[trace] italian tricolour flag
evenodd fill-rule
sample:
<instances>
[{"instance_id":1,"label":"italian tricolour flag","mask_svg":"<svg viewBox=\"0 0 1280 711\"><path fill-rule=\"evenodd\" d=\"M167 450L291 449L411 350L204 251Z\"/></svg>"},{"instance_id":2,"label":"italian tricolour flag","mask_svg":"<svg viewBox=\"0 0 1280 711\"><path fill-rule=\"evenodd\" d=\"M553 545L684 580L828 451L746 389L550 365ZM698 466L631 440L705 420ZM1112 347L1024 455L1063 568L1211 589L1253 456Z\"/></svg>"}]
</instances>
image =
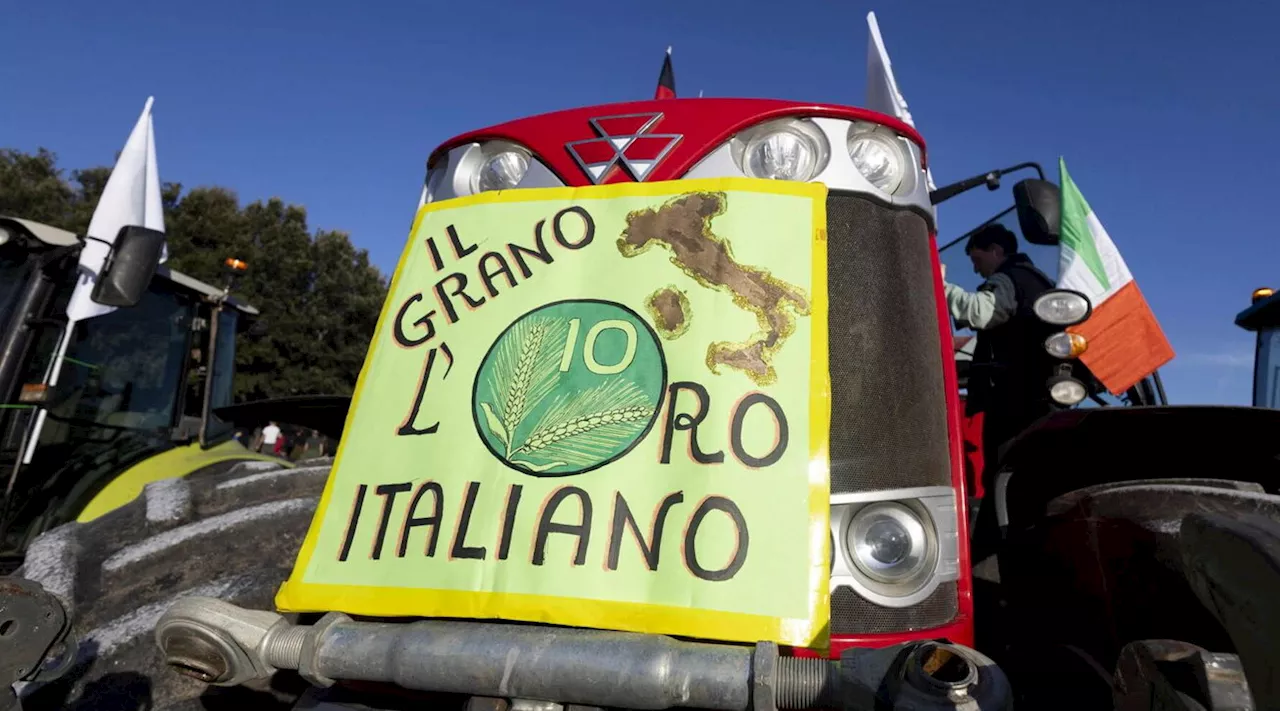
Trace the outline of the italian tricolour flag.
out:
<instances>
[{"instance_id":1,"label":"italian tricolour flag","mask_svg":"<svg viewBox=\"0 0 1280 711\"><path fill-rule=\"evenodd\" d=\"M1061 200L1059 288L1078 291L1088 297L1093 306L1092 314L1086 321L1067 330L1085 337L1088 346L1080 359L1110 392L1119 395L1172 359L1174 352L1114 243L1070 176L1064 160L1059 159Z\"/></svg>"}]
</instances>

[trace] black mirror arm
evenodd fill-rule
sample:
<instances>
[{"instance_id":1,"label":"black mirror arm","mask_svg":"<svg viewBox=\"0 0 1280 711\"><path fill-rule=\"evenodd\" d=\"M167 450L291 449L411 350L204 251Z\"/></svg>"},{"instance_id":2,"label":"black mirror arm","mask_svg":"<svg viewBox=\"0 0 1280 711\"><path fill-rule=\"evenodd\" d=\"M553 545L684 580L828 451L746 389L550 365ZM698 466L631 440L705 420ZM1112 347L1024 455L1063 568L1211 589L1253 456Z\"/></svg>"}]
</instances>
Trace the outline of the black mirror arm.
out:
<instances>
[{"instance_id":1,"label":"black mirror arm","mask_svg":"<svg viewBox=\"0 0 1280 711\"><path fill-rule=\"evenodd\" d=\"M999 179L1005 175L1024 169L1030 168L1036 171L1042 181L1046 178L1043 169L1037 162L1025 162L999 170L991 171L930 191L930 200L932 205L937 205L951 198L984 184L991 190L999 189Z\"/></svg>"},{"instance_id":2,"label":"black mirror arm","mask_svg":"<svg viewBox=\"0 0 1280 711\"><path fill-rule=\"evenodd\" d=\"M1015 171L1030 168L1035 170L1040 180L1046 180L1043 168L1036 162L1032 161L1018 164L1000 171L1002 176Z\"/></svg>"}]
</instances>

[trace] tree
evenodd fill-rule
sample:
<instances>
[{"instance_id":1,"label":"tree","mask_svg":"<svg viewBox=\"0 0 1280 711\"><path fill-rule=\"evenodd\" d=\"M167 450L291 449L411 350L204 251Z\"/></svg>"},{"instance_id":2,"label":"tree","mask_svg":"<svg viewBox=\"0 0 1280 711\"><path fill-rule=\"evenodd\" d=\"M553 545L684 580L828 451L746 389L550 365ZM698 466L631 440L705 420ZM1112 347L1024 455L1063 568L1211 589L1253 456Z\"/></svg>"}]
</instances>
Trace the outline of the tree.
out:
<instances>
[{"instance_id":1,"label":"tree","mask_svg":"<svg viewBox=\"0 0 1280 711\"><path fill-rule=\"evenodd\" d=\"M305 208L274 198L241 206L235 192L222 187L201 187L186 191L177 182L162 185L170 268L219 286L225 278L223 259L234 256L250 264L248 272L237 282L233 294L261 310L261 327L242 335L237 350L237 400L301 394L351 394L387 292L387 279L370 261L366 250L356 248L346 232L309 231ZM104 166L63 173L55 154L41 147L35 154L0 148L0 214L36 220L84 234L111 170Z\"/></svg>"}]
</instances>

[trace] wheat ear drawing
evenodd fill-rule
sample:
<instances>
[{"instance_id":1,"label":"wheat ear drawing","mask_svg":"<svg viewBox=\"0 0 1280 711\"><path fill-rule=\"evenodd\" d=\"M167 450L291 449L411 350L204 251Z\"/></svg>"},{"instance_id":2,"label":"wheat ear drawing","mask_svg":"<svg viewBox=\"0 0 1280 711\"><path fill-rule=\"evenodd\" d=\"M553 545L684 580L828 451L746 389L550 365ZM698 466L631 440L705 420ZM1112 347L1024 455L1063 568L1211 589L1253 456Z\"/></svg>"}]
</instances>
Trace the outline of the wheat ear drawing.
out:
<instances>
[{"instance_id":1,"label":"wheat ear drawing","mask_svg":"<svg viewBox=\"0 0 1280 711\"><path fill-rule=\"evenodd\" d=\"M535 430L524 443L515 449L512 454L537 451L557 442L587 433L603 426L636 422L646 419L652 412L652 408L647 406L631 406L578 416L553 426Z\"/></svg>"},{"instance_id":2,"label":"wheat ear drawing","mask_svg":"<svg viewBox=\"0 0 1280 711\"><path fill-rule=\"evenodd\" d=\"M520 352L506 396L503 409L503 423L509 433L513 433L515 428L526 414L528 392L543 339L546 332L546 322L537 322L531 326L528 332L522 340Z\"/></svg>"}]
</instances>

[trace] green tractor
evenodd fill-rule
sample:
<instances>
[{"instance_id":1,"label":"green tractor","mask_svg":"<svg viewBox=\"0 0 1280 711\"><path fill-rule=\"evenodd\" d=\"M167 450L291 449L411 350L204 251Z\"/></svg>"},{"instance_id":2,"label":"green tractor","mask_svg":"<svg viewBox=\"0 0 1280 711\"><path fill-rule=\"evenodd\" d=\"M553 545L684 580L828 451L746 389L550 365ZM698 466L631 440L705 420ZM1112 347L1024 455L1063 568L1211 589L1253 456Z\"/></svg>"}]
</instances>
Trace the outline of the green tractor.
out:
<instances>
[{"instance_id":1,"label":"green tractor","mask_svg":"<svg viewBox=\"0 0 1280 711\"><path fill-rule=\"evenodd\" d=\"M220 288L156 264L165 239L163 233L133 226L122 229L92 297L97 303L118 307L108 313L69 323L66 309L78 279L78 256L87 238L35 221L0 216L0 483L0 574L20 567L31 541L43 532L70 521L91 521L135 499L149 482L227 469L241 462L280 460L250 450L236 439L238 422L225 416L232 401L237 334L250 327L258 311L229 294L233 279L246 266L239 260L227 259L228 281Z\"/></svg>"},{"instance_id":2,"label":"green tractor","mask_svg":"<svg viewBox=\"0 0 1280 711\"><path fill-rule=\"evenodd\" d=\"M1257 334L1256 341L1252 403L1254 407L1280 408L1280 295L1272 288L1259 288L1253 292L1251 306L1238 314L1235 320L1236 325Z\"/></svg>"}]
</instances>

